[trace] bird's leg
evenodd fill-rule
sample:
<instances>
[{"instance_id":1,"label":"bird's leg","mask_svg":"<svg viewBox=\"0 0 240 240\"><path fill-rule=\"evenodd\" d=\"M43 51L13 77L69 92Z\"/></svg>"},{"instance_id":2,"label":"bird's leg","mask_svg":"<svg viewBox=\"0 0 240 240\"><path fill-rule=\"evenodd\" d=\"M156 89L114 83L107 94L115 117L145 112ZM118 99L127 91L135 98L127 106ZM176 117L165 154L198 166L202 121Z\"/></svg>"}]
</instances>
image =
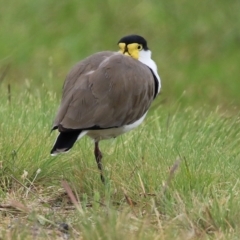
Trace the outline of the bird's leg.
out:
<instances>
[{"instance_id":1,"label":"bird's leg","mask_svg":"<svg viewBox=\"0 0 240 240\"><path fill-rule=\"evenodd\" d=\"M104 184L105 182L105 180L103 174L102 164L101 160L102 158L102 154L99 148L99 143L97 140L95 143L95 147L94 151L95 157L97 164L99 171L100 169L100 174L101 180Z\"/></svg>"}]
</instances>

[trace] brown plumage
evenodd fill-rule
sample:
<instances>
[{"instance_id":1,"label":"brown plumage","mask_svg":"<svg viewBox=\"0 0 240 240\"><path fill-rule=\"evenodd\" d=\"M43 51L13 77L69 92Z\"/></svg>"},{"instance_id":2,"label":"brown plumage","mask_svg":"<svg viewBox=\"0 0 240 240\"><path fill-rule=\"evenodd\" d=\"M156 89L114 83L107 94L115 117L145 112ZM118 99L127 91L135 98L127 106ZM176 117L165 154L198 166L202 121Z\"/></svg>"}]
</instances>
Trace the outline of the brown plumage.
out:
<instances>
[{"instance_id":1,"label":"brown plumage","mask_svg":"<svg viewBox=\"0 0 240 240\"><path fill-rule=\"evenodd\" d=\"M74 129L79 129L84 130L96 128L108 128L119 127L133 123L143 116L148 109L154 97L154 78L149 68L145 65L137 60L119 53L107 52L100 52L89 57L74 66L68 75L64 84L62 101L53 125L54 129L60 127L60 131L66 131Z\"/></svg>"}]
</instances>

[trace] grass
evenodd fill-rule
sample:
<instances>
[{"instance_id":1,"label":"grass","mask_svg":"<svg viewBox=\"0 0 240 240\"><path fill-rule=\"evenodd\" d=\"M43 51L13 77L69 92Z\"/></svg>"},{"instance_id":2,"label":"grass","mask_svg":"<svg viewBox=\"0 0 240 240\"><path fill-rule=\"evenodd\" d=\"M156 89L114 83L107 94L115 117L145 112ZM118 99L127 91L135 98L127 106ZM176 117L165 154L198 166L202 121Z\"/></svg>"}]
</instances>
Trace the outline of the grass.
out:
<instances>
[{"instance_id":1,"label":"grass","mask_svg":"<svg viewBox=\"0 0 240 240\"><path fill-rule=\"evenodd\" d=\"M51 119L55 111L57 99L55 94L47 91L33 94L26 91L18 96L13 93L11 103L8 102L7 93L1 92L1 134L0 138L1 164L0 192L1 206L1 230L3 239L29 239L33 237L54 239L65 235L74 239L121 239L127 235L129 239L233 239L240 235L238 223L240 209L239 198L239 169L238 164L240 156L239 145L240 137L239 116L231 117L216 110L207 113L204 109L196 110L192 108L181 109L161 106L155 109L139 129L111 141L101 141L101 148L104 154L105 175L107 179L106 187L101 183L93 153L93 143L87 138L82 139L69 154L50 158L49 152L55 136L49 132ZM63 223L69 226L69 231L60 230ZM74 194L72 201L68 192L70 188ZM63 187L62 181L67 181L68 186Z\"/></svg>"},{"instance_id":2,"label":"grass","mask_svg":"<svg viewBox=\"0 0 240 240\"><path fill-rule=\"evenodd\" d=\"M180 5L177 0L165 1L156 0L132 2L103 1L101 5L96 1L82 1L80 6L77 0L54 2L50 0L34 1L13 1L4 2L0 9L0 184L0 239L124 239L203 239L238 239L240 234L239 174L240 144L239 50L239 1L193 1L183 0ZM69 154L53 157L48 155L57 133L50 134L51 124L60 99L62 84L66 74L74 63L95 52L103 50L116 50L116 43L119 38L130 33L138 33L146 37L158 66L163 86L161 94L154 103L144 123L137 129L114 140L102 141L100 147L103 153L104 174L107 182L105 186L101 183L94 157L92 141L85 137L77 143Z\"/></svg>"}]
</instances>

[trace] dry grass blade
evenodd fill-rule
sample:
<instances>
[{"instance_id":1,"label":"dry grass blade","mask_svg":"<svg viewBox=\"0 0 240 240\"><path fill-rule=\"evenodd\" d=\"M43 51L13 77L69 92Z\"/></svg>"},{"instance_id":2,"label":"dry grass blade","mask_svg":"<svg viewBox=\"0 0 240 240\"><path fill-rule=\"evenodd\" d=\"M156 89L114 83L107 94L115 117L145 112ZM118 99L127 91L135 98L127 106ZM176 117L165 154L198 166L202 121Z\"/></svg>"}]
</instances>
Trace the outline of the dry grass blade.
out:
<instances>
[{"instance_id":1,"label":"dry grass blade","mask_svg":"<svg viewBox=\"0 0 240 240\"><path fill-rule=\"evenodd\" d=\"M71 201L79 212L82 214L83 214L83 210L81 204L78 202L69 185L66 181L62 181L62 185L69 197Z\"/></svg>"},{"instance_id":2,"label":"dry grass blade","mask_svg":"<svg viewBox=\"0 0 240 240\"><path fill-rule=\"evenodd\" d=\"M141 178L140 174L138 172L138 175L141 186L143 193L140 195L144 195L142 196L146 197L146 193L144 185Z\"/></svg>"},{"instance_id":3,"label":"dry grass blade","mask_svg":"<svg viewBox=\"0 0 240 240\"><path fill-rule=\"evenodd\" d=\"M11 206L11 207L26 213L30 212L29 208L28 208L20 202L16 200L11 200L9 205Z\"/></svg>"},{"instance_id":4,"label":"dry grass blade","mask_svg":"<svg viewBox=\"0 0 240 240\"><path fill-rule=\"evenodd\" d=\"M123 187L122 189L127 203L132 207L137 204L135 203L137 202L134 202L129 196L128 198L127 192Z\"/></svg>"},{"instance_id":5,"label":"dry grass blade","mask_svg":"<svg viewBox=\"0 0 240 240\"><path fill-rule=\"evenodd\" d=\"M167 180L164 184L163 187L161 196L162 195L164 195L167 189L170 184L173 177L180 164L181 161L180 158L177 158L174 164L171 168L169 172L169 175Z\"/></svg>"},{"instance_id":6,"label":"dry grass blade","mask_svg":"<svg viewBox=\"0 0 240 240\"><path fill-rule=\"evenodd\" d=\"M133 177L136 171L139 166L136 165L132 171L130 175L129 180Z\"/></svg>"},{"instance_id":7,"label":"dry grass blade","mask_svg":"<svg viewBox=\"0 0 240 240\"><path fill-rule=\"evenodd\" d=\"M160 238L164 240L165 238L163 233L164 233L162 225L160 218L160 214L158 210L157 209L154 199L152 199L152 203L156 217L159 230L160 230L161 236L163 238Z\"/></svg>"}]
</instances>

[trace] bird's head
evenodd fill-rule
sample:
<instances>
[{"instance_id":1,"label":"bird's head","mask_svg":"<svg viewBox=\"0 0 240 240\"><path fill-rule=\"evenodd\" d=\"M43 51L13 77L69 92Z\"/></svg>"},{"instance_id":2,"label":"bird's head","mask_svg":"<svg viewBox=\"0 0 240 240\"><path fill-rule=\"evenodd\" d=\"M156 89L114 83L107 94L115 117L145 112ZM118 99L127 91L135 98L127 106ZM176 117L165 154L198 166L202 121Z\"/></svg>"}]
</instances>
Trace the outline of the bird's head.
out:
<instances>
[{"instance_id":1,"label":"bird's head","mask_svg":"<svg viewBox=\"0 0 240 240\"><path fill-rule=\"evenodd\" d=\"M118 45L121 53L132 57L135 59L140 60L145 57L151 58L151 51L148 49L147 42L144 38L138 35L131 35L123 37L119 40Z\"/></svg>"},{"instance_id":2,"label":"bird's head","mask_svg":"<svg viewBox=\"0 0 240 240\"><path fill-rule=\"evenodd\" d=\"M147 59L151 59L151 52L148 47L147 45L147 41L142 37L138 35L129 35L122 38L118 41L118 45L120 49L120 53L130 56L142 62L146 61Z\"/></svg>"},{"instance_id":3,"label":"bird's head","mask_svg":"<svg viewBox=\"0 0 240 240\"><path fill-rule=\"evenodd\" d=\"M147 41L142 37L138 35L129 35L124 37L119 40L118 45L120 49L119 52L123 54L131 57L145 64L151 68L151 69L155 69L156 67L155 63L151 58L151 52L147 45Z\"/></svg>"},{"instance_id":4,"label":"bird's head","mask_svg":"<svg viewBox=\"0 0 240 240\"><path fill-rule=\"evenodd\" d=\"M160 82L160 78L158 75L157 71L157 67L155 63L151 58L151 52L148 47L147 45L147 41L142 37L138 35L129 35L120 39L118 43L120 50L119 52L123 54L131 57L143 63L153 70L153 71L159 80Z\"/></svg>"}]
</instances>

